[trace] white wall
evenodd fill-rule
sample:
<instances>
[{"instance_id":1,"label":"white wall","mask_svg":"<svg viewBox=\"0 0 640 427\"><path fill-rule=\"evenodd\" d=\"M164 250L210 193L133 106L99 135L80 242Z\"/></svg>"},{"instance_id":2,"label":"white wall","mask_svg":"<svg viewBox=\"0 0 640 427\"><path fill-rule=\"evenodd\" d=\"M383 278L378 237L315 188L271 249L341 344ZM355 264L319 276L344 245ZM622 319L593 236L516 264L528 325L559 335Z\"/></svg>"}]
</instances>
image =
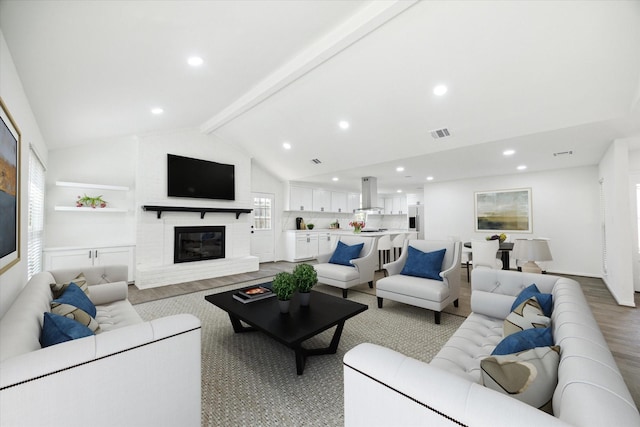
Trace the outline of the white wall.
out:
<instances>
[{"instance_id":1,"label":"white wall","mask_svg":"<svg viewBox=\"0 0 640 427\"><path fill-rule=\"evenodd\" d=\"M619 304L634 306L633 271L633 251L632 224L629 191L629 156L627 140L617 140L612 143L600 162L599 167L599 178L602 179L605 197L605 222L606 234L607 268L602 277L613 296Z\"/></svg>"},{"instance_id":2,"label":"white wall","mask_svg":"<svg viewBox=\"0 0 640 427\"><path fill-rule=\"evenodd\" d=\"M633 235L632 260L633 258L633 273L634 289L636 292L640 292L640 252L639 254L640 243L638 240L638 225L636 220L640 214L638 210L637 186L640 185L640 148L629 152L629 168L630 172L629 191L629 196L630 204Z\"/></svg>"},{"instance_id":3,"label":"white wall","mask_svg":"<svg viewBox=\"0 0 640 427\"><path fill-rule=\"evenodd\" d=\"M135 244L135 180L137 140L134 136L50 151L47 178L46 219L45 229L46 233L45 244L46 248L91 245L120 245ZM75 212L55 211L54 206L74 206L77 195L101 196L108 202L108 207L129 209L126 213L102 212L98 209L91 212ZM54 184L58 181L111 185L129 187L129 191L102 190L82 188L61 187Z\"/></svg>"},{"instance_id":4,"label":"white wall","mask_svg":"<svg viewBox=\"0 0 640 427\"><path fill-rule=\"evenodd\" d=\"M450 236L459 236L464 242L476 238L483 238L492 233L476 233L474 223L474 192L520 188L530 188L532 192L532 233L510 233L511 240L518 238L546 237L551 239L550 247L554 260L546 265L549 271L558 273L600 277L600 247L598 172L597 167L593 166L536 173L528 173L425 184L425 209L423 223L426 239L446 239Z\"/></svg>"},{"instance_id":5,"label":"white wall","mask_svg":"<svg viewBox=\"0 0 640 427\"><path fill-rule=\"evenodd\" d=\"M29 145L33 145L46 166L47 162L47 148L35 119L2 32L0 32L0 95L21 132L21 143L20 148L21 160L19 169L20 177L19 183L20 201L20 258L19 262L0 275L0 318L4 314L10 305L26 283L27 279L27 235L28 201L29 195L27 190L28 176Z\"/></svg>"}]
</instances>

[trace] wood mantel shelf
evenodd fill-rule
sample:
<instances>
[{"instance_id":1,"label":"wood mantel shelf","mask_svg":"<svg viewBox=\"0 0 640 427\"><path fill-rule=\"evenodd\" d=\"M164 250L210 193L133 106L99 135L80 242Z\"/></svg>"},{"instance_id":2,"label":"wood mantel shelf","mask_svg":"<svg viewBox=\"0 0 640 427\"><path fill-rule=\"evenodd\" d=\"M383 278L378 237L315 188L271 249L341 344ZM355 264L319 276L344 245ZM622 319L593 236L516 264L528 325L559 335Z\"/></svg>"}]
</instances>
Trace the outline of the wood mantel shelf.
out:
<instances>
[{"instance_id":1,"label":"wood mantel shelf","mask_svg":"<svg viewBox=\"0 0 640 427\"><path fill-rule=\"evenodd\" d=\"M199 212L202 220L206 213L236 213L236 219L238 219L240 214L245 213L250 213L253 209L227 208L219 208L197 207L168 206L167 206L142 205L142 209L146 211L152 211L157 212L157 218L160 219L163 212Z\"/></svg>"}]
</instances>

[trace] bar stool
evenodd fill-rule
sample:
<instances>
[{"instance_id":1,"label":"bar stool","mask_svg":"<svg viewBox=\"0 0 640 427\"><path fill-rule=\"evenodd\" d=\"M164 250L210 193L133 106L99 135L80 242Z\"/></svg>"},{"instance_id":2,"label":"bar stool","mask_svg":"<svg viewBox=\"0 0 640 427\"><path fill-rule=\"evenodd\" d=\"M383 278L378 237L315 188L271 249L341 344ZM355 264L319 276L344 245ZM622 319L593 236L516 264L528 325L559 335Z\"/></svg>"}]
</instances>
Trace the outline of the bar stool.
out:
<instances>
[{"instance_id":1,"label":"bar stool","mask_svg":"<svg viewBox=\"0 0 640 427\"><path fill-rule=\"evenodd\" d=\"M394 260L396 260L400 257L402 248L403 246L408 233L399 233L398 235L393 238L392 243L394 254Z\"/></svg>"},{"instance_id":2,"label":"bar stool","mask_svg":"<svg viewBox=\"0 0 640 427\"><path fill-rule=\"evenodd\" d=\"M382 236L378 240L378 246L377 246L379 257L379 270L382 270L385 263L391 262L391 255L390 251L392 246L391 236L387 234Z\"/></svg>"}]
</instances>

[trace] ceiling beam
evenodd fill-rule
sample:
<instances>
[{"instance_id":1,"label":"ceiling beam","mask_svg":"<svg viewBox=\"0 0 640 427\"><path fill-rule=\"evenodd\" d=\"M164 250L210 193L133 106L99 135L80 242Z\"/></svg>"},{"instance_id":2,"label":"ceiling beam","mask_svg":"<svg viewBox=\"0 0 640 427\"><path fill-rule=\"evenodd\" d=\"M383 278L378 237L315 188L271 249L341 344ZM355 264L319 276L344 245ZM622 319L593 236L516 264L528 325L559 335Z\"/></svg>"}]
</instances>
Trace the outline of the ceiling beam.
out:
<instances>
[{"instance_id":1,"label":"ceiling beam","mask_svg":"<svg viewBox=\"0 0 640 427\"><path fill-rule=\"evenodd\" d=\"M371 32L417 3L420 0L393 0L391 1L373 1L346 21L265 78L252 89L243 95L223 110L202 124L200 128L201 132L208 134L213 132L251 109L278 92Z\"/></svg>"}]
</instances>

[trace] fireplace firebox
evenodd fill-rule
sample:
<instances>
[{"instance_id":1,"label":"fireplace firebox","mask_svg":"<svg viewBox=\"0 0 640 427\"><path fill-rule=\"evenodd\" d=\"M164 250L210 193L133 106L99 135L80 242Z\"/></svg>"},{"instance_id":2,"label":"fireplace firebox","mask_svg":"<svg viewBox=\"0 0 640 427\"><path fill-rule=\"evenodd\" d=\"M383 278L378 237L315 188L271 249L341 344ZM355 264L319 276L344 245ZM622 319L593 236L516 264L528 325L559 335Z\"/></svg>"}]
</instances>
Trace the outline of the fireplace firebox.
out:
<instances>
[{"instance_id":1,"label":"fireplace firebox","mask_svg":"<svg viewBox=\"0 0 640 427\"><path fill-rule=\"evenodd\" d=\"M174 232L174 263L190 262L214 259L225 258L225 226L198 226L194 227L175 227Z\"/></svg>"}]
</instances>

